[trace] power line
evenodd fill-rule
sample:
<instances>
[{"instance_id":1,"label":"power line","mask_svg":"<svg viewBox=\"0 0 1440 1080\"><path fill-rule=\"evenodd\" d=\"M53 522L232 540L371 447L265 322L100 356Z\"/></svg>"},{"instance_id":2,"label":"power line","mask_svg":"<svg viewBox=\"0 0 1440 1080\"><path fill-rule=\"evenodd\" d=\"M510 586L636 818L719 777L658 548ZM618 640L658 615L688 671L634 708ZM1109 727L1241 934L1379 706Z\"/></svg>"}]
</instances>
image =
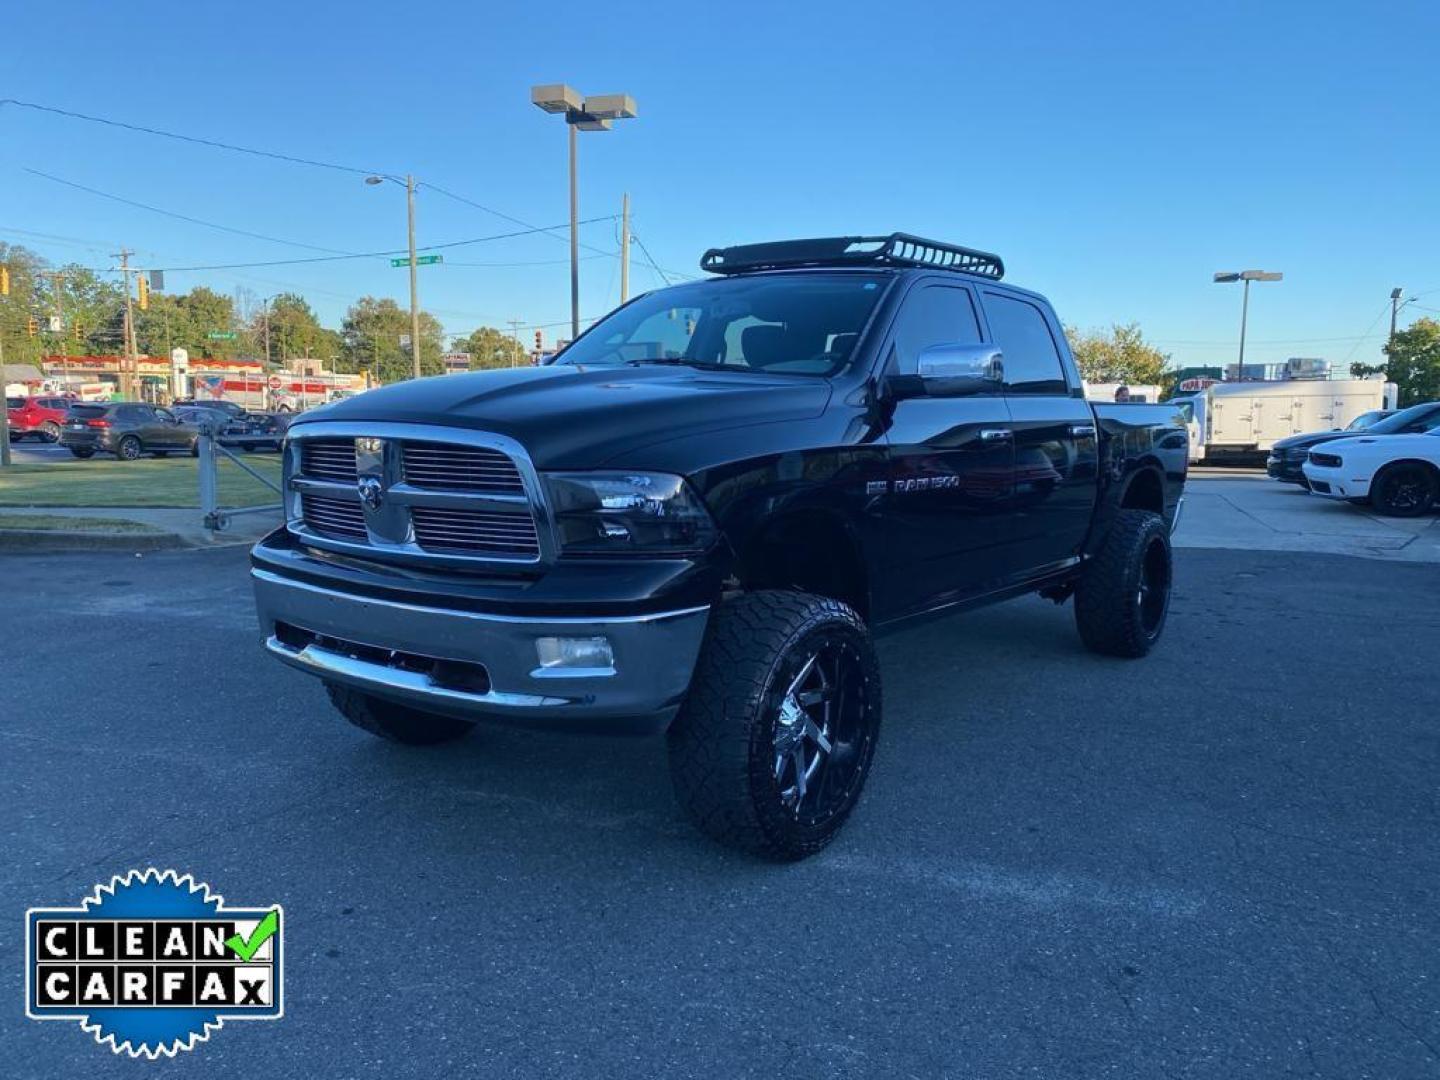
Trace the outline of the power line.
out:
<instances>
[{"instance_id":1,"label":"power line","mask_svg":"<svg viewBox=\"0 0 1440 1080\"><path fill-rule=\"evenodd\" d=\"M238 263L152 268L170 272L192 272L257 268L275 266L312 264L381 257L393 257L408 255L408 248L359 253L280 260L259 261ZM507 239L543 232L546 228L532 228L513 232L428 245L417 245L416 251L434 251ZM584 220L580 224L589 224L613 219L613 215Z\"/></svg>"},{"instance_id":2,"label":"power line","mask_svg":"<svg viewBox=\"0 0 1440 1080\"><path fill-rule=\"evenodd\" d=\"M23 171L62 185L86 192L93 195L164 216L224 232L273 243L332 254L349 255L354 253L271 236L212 222L129 199L34 169L26 166Z\"/></svg>"},{"instance_id":3,"label":"power line","mask_svg":"<svg viewBox=\"0 0 1440 1080\"><path fill-rule=\"evenodd\" d=\"M297 164L363 175L387 175L384 170L368 169L305 158L166 131L141 125L137 125L11 98L0 99L0 107L11 105L103 125L194 144Z\"/></svg>"}]
</instances>

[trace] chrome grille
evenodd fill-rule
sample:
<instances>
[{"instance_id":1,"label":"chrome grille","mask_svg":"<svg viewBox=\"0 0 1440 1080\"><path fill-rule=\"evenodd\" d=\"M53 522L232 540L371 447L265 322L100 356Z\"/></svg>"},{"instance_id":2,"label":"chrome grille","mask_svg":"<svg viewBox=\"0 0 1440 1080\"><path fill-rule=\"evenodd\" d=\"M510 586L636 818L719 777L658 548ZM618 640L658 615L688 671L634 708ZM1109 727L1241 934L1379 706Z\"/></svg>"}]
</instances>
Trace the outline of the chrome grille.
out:
<instances>
[{"instance_id":1,"label":"chrome grille","mask_svg":"<svg viewBox=\"0 0 1440 1080\"><path fill-rule=\"evenodd\" d=\"M503 554L513 556L539 556L539 546L534 521L528 512L508 513L416 506L410 512L417 544L424 550L440 553Z\"/></svg>"},{"instance_id":2,"label":"chrome grille","mask_svg":"<svg viewBox=\"0 0 1440 1080\"><path fill-rule=\"evenodd\" d=\"M488 569L525 569L555 558L555 541L540 479L522 445L500 434L416 423L316 421L297 425L289 434L285 467L288 528L311 545L396 563L456 565L482 564Z\"/></svg>"},{"instance_id":3,"label":"chrome grille","mask_svg":"<svg viewBox=\"0 0 1440 1080\"><path fill-rule=\"evenodd\" d=\"M301 441L301 471L304 475L320 479L352 482L358 479L354 439L311 439Z\"/></svg>"},{"instance_id":4,"label":"chrome grille","mask_svg":"<svg viewBox=\"0 0 1440 1080\"><path fill-rule=\"evenodd\" d=\"M428 442L406 441L402 444L403 474L406 482L418 487L468 491L489 491L523 495L524 487L520 474L513 461L504 453L490 448Z\"/></svg>"},{"instance_id":5,"label":"chrome grille","mask_svg":"<svg viewBox=\"0 0 1440 1080\"><path fill-rule=\"evenodd\" d=\"M368 540L363 507L359 502L304 494L301 499L303 520L308 526L323 534L349 539Z\"/></svg>"}]
</instances>

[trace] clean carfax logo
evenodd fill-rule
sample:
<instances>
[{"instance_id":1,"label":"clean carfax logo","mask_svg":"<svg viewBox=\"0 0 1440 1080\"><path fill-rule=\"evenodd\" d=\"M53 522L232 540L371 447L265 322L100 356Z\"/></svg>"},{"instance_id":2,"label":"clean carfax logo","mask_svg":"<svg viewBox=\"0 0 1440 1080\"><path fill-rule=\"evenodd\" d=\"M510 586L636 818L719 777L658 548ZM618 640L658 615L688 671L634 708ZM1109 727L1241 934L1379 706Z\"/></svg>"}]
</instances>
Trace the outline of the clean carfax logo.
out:
<instances>
[{"instance_id":1,"label":"clean carfax logo","mask_svg":"<svg viewBox=\"0 0 1440 1080\"><path fill-rule=\"evenodd\" d=\"M230 1019L278 1019L282 1014L282 909L277 905L261 908L233 908L189 875L152 868L115 877L108 885L100 885L75 908L31 908L27 913L26 983L27 1015L38 1020L75 1019L102 1044L135 1057L155 1058L191 1049Z\"/></svg>"}]
</instances>

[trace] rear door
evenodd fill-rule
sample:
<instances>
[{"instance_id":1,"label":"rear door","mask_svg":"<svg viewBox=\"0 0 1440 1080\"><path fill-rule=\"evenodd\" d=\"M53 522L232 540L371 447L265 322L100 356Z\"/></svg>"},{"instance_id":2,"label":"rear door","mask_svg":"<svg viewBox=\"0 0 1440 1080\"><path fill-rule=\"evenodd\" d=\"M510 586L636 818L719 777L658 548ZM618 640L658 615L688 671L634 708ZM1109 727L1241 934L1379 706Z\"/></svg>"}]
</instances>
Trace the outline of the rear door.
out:
<instances>
[{"instance_id":1,"label":"rear door","mask_svg":"<svg viewBox=\"0 0 1440 1080\"><path fill-rule=\"evenodd\" d=\"M987 289L984 293L984 305L991 335L1003 354L1006 399L1014 437L1014 489L1009 520L1016 568L1020 576L1032 576L1076 560L1091 523L1098 486L1098 435L1095 418L1063 349L1063 332L1048 306L1029 297Z\"/></svg>"},{"instance_id":2,"label":"rear door","mask_svg":"<svg viewBox=\"0 0 1440 1080\"><path fill-rule=\"evenodd\" d=\"M946 398L908 398L892 403L888 429L889 465L881 512L887 536L885 585L876 595L882 618L918 612L991 590L1008 576L1005 517L1011 492L1014 456L1004 395L998 392ZM887 344L887 374L915 374L919 352L932 345L981 343L982 337L978 299L968 286L923 278L906 295Z\"/></svg>"}]
</instances>

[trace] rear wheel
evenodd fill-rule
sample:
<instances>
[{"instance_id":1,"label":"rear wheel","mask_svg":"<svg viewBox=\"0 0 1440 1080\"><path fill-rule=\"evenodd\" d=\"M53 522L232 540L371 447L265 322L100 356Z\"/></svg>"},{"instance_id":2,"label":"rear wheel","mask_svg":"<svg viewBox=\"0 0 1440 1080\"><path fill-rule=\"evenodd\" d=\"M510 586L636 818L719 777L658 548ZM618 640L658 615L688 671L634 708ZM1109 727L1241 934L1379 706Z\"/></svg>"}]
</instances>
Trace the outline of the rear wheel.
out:
<instances>
[{"instance_id":1,"label":"rear wheel","mask_svg":"<svg viewBox=\"0 0 1440 1080\"><path fill-rule=\"evenodd\" d=\"M1431 510L1440 495L1440 474L1434 467L1422 462L1399 462L1387 466L1378 473L1371 485L1370 500L1376 512L1389 516L1410 517L1422 515Z\"/></svg>"},{"instance_id":2,"label":"rear wheel","mask_svg":"<svg viewBox=\"0 0 1440 1080\"><path fill-rule=\"evenodd\" d=\"M836 600L800 593L762 591L731 600L716 609L688 696L668 735L669 764L678 800L701 831L725 845L772 858L794 860L818 852L832 840L856 805L873 760L881 716L881 687L877 657L864 623L854 611Z\"/></svg>"},{"instance_id":3,"label":"rear wheel","mask_svg":"<svg viewBox=\"0 0 1440 1080\"><path fill-rule=\"evenodd\" d=\"M140 439L133 435L125 435L118 443L115 453L117 458L121 460L132 461L137 459L141 456L143 449Z\"/></svg>"},{"instance_id":4,"label":"rear wheel","mask_svg":"<svg viewBox=\"0 0 1440 1080\"><path fill-rule=\"evenodd\" d=\"M41 424L39 431L42 441L49 443L54 443L58 441L61 431L59 424L54 421L46 421Z\"/></svg>"},{"instance_id":5,"label":"rear wheel","mask_svg":"<svg viewBox=\"0 0 1440 1080\"><path fill-rule=\"evenodd\" d=\"M1083 642L1092 652L1134 659L1146 655L1162 635L1168 611L1172 573L1171 552L1165 520L1159 515L1148 511L1121 510L1102 547L1085 570L1075 590L1076 624Z\"/></svg>"},{"instance_id":6,"label":"rear wheel","mask_svg":"<svg viewBox=\"0 0 1440 1080\"><path fill-rule=\"evenodd\" d=\"M328 682L326 688L332 703L349 722L373 735L405 745L432 745L457 739L468 733L474 725L470 721L429 713Z\"/></svg>"},{"instance_id":7,"label":"rear wheel","mask_svg":"<svg viewBox=\"0 0 1440 1080\"><path fill-rule=\"evenodd\" d=\"M76 447L69 448L73 456L80 459L88 459L94 456L95 452L94 448Z\"/></svg>"}]
</instances>

